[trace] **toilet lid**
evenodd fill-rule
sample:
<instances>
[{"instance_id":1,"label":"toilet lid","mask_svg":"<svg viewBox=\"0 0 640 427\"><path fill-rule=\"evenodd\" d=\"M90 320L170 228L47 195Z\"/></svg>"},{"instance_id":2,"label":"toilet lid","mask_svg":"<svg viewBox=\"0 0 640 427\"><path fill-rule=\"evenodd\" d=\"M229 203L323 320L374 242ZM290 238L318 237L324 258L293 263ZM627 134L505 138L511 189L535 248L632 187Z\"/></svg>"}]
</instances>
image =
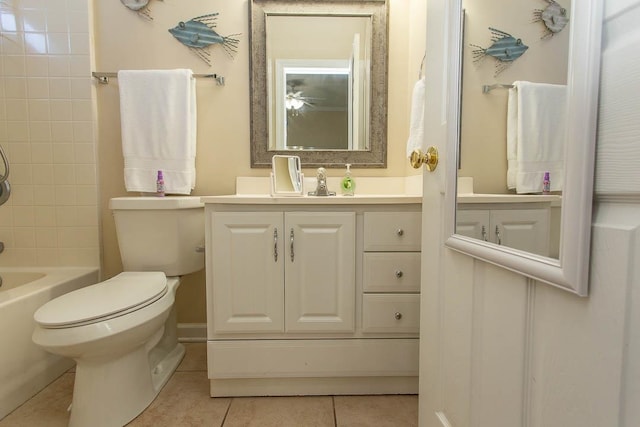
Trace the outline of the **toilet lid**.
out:
<instances>
[{"instance_id":1,"label":"toilet lid","mask_svg":"<svg viewBox=\"0 0 640 427\"><path fill-rule=\"evenodd\" d=\"M167 280L165 274L161 272L124 272L112 278L96 284L70 292L54 299L45 304L34 313L34 320L43 327L56 328L67 327L88 324L115 317L135 310L145 306L162 297L167 291Z\"/></svg>"}]
</instances>

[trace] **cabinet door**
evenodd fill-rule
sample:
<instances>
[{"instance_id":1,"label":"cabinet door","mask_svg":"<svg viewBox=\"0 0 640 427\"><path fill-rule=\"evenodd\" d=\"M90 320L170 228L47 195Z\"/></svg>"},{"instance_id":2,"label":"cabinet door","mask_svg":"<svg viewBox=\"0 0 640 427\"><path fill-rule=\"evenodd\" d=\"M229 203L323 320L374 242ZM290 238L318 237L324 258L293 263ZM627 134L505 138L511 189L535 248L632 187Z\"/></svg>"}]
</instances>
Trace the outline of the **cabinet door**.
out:
<instances>
[{"instance_id":1,"label":"cabinet door","mask_svg":"<svg viewBox=\"0 0 640 427\"><path fill-rule=\"evenodd\" d=\"M493 242L512 248L526 251L545 256L548 256L549 249L549 222L550 213L549 209L505 209L503 210L492 210L490 231L493 237Z\"/></svg>"},{"instance_id":2,"label":"cabinet door","mask_svg":"<svg viewBox=\"0 0 640 427\"><path fill-rule=\"evenodd\" d=\"M494 241L489 238L490 210L464 210L458 209L456 216L456 234L458 234L477 239L487 241Z\"/></svg>"},{"instance_id":3,"label":"cabinet door","mask_svg":"<svg viewBox=\"0 0 640 427\"><path fill-rule=\"evenodd\" d=\"M355 212L289 212L284 215L287 241L285 248L285 286L286 300L285 319L287 332L353 332L355 328Z\"/></svg>"},{"instance_id":4,"label":"cabinet door","mask_svg":"<svg viewBox=\"0 0 640 427\"><path fill-rule=\"evenodd\" d=\"M214 333L247 332L284 332L284 310L283 233L283 214L279 212L256 213L246 212L216 212L213 217L212 235L213 261L213 317Z\"/></svg>"}]
</instances>

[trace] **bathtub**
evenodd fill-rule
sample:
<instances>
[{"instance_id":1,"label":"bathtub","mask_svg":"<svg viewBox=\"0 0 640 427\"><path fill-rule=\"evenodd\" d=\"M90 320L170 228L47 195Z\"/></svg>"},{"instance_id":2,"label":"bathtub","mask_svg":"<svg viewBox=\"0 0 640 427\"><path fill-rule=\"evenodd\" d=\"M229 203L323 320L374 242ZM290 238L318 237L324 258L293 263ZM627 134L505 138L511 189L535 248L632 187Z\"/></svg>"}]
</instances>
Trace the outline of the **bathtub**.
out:
<instances>
[{"instance_id":1,"label":"bathtub","mask_svg":"<svg viewBox=\"0 0 640 427\"><path fill-rule=\"evenodd\" d=\"M56 267L24 268L0 267L0 276L3 282L0 288L0 420L75 364L71 359L50 354L33 344L31 337L34 329L33 314L38 308L51 299L69 292L99 282L99 272L97 268Z\"/></svg>"}]
</instances>

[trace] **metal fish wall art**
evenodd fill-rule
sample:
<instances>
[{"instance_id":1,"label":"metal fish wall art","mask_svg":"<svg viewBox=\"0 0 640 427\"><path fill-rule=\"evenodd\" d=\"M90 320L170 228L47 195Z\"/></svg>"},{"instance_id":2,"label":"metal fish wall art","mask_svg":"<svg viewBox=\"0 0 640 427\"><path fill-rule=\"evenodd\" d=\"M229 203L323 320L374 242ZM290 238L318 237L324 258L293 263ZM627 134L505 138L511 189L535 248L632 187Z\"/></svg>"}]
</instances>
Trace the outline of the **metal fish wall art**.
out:
<instances>
[{"instance_id":1,"label":"metal fish wall art","mask_svg":"<svg viewBox=\"0 0 640 427\"><path fill-rule=\"evenodd\" d=\"M177 26L168 30L175 38L190 49L201 59L209 65L211 65L211 55L209 51L209 46L216 44L221 45L227 54L232 58L237 51L239 41L236 37L241 34L234 34L227 36L221 36L215 30L218 13L213 13L194 18L186 22L180 21Z\"/></svg>"},{"instance_id":2,"label":"metal fish wall art","mask_svg":"<svg viewBox=\"0 0 640 427\"><path fill-rule=\"evenodd\" d=\"M473 62L476 63L480 61L488 55L496 59L496 70L494 76L496 76L509 66L529 48L518 38L516 38L510 34L494 28L488 27L492 35L493 44L487 48L471 44L469 45L477 49L472 50Z\"/></svg>"},{"instance_id":3,"label":"metal fish wall art","mask_svg":"<svg viewBox=\"0 0 640 427\"><path fill-rule=\"evenodd\" d=\"M128 8L138 13L138 15L144 18L149 20L153 20L151 13L150 8L148 7L150 0L120 0L122 4L123 4Z\"/></svg>"},{"instance_id":4,"label":"metal fish wall art","mask_svg":"<svg viewBox=\"0 0 640 427\"><path fill-rule=\"evenodd\" d=\"M549 5L544 9L535 9L533 13L534 18L533 18L532 22L543 22L545 26L545 30L541 38L543 39L551 37L562 30L565 27L569 20L569 12L554 0L545 0Z\"/></svg>"}]
</instances>

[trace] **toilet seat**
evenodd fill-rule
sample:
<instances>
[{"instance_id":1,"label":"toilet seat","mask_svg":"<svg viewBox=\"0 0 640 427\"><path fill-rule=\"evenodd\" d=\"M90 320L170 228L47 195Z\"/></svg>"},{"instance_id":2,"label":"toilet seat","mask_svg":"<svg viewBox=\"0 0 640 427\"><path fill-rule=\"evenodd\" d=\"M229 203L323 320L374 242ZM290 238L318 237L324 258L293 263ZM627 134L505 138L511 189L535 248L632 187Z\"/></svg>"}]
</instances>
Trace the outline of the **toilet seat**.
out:
<instances>
[{"instance_id":1,"label":"toilet seat","mask_svg":"<svg viewBox=\"0 0 640 427\"><path fill-rule=\"evenodd\" d=\"M34 320L41 326L45 328L69 328L91 324L122 316L126 314L140 309L155 302L167 293L167 278L163 272L124 272L107 280L63 295L50 301L38 309L34 315Z\"/></svg>"}]
</instances>

